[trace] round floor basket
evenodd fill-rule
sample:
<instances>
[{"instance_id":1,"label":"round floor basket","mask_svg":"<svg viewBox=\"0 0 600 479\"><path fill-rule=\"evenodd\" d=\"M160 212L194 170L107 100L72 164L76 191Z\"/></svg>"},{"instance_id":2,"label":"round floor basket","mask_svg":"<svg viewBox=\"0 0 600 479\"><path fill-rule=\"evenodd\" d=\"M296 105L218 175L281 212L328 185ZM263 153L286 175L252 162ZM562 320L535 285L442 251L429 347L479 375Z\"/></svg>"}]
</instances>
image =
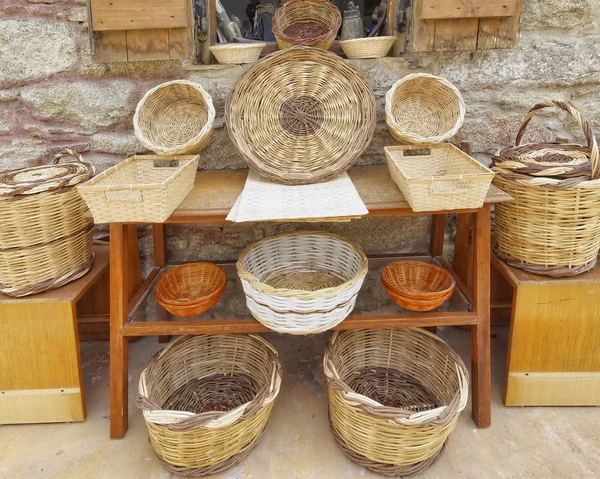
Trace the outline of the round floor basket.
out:
<instances>
[{"instance_id":1,"label":"round floor basket","mask_svg":"<svg viewBox=\"0 0 600 479\"><path fill-rule=\"evenodd\" d=\"M460 412L465 408L468 396L468 372L460 357L443 341L433 334L418 328L376 329L335 332L325 351L324 368L329 390L329 413L331 430L339 446L352 461L377 473L393 476L401 476L419 473L435 462L443 452L447 439L456 426Z\"/></svg>"},{"instance_id":2,"label":"round floor basket","mask_svg":"<svg viewBox=\"0 0 600 479\"><path fill-rule=\"evenodd\" d=\"M272 29L279 47L283 49L299 45L310 46L327 50L333 44L342 21L340 12L337 7L327 0L289 0L278 8L272 20Z\"/></svg>"},{"instance_id":3,"label":"round floor basket","mask_svg":"<svg viewBox=\"0 0 600 479\"><path fill-rule=\"evenodd\" d=\"M243 251L236 265L246 297L246 303L254 318L269 328L277 332L301 335L324 332L342 322L354 308L357 296L368 270L367 258L360 247L339 236L317 232L294 232L271 236L252 244Z\"/></svg>"},{"instance_id":4,"label":"round floor basket","mask_svg":"<svg viewBox=\"0 0 600 479\"><path fill-rule=\"evenodd\" d=\"M494 158L496 175L492 183L513 197L514 201L499 203L495 206L495 220L496 254L511 265L532 273L557 277L578 275L594 267L600 248L600 174L598 145L590 126L574 106L561 102L545 102L533 107L523 121L517 137L517 146L505 149ZM554 144L550 150L548 144L521 144L526 127L536 112L546 107L556 107L567 111L580 124L588 143L588 147L566 144ZM537 160L533 171L529 171L532 155ZM581 162L581 155L586 155L587 164ZM582 172L581 176L574 176L576 171ZM525 164L525 168L519 167L516 163Z\"/></svg>"},{"instance_id":5,"label":"round floor basket","mask_svg":"<svg viewBox=\"0 0 600 479\"><path fill-rule=\"evenodd\" d=\"M455 135L463 124L465 113L465 104L459 91L455 86L445 79L425 73L417 73L406 76L397 81L387 93L385 109L386 113L386 123L391 134L401 142L409 144L419 144L442 143Z\"/></svg>"},{"instance_id":6,"label":"round floor basket","mask_svg":"<svg viewBox=\"0 0 600 479\"><path fill-rule=\"evenodd\" d=\"M59 287L84 275L91 268L93 260L93 220L85 203L75 188L95 175L93 166L84 162L79 154L69 149L56 156L53 164L0 173L0 292L15 297L30 295ZM59 163L64 157L73 157L74 161Z\"/></svg>"},{"instance_id":7,"label":"round floor basket","mask_svg":"<svg viewBox=\"0 0 600 479\"><path fill-rule=\"evenodd\" d=\"M176 474L195 477L220 472L242 460L253 448L265 430L281 381L281 366L275 349L258 335L214 335L182 336L158 353L141 374L137 404L143 413L153 449L161 462L168 470Z\"/></svg>"},{"instance_id":8,"label":"round floor basket","mask_svg":"<svg viewBox=\"0 0 600 479\"><path fill-rule=\"evenodd\" d=\"M135 135L145 147L160 155L167 156L183 155L196 153L206 147L212 134L215 115L215 111L211 96L198 84L184 80L176 80L161 84L148 91L137 105L133 121Z\"/></svg>"},{"instance_id":9,"label":"round floor basket","mask_svg":"<svg viewBox=\"0 0 600 479\"><path fill-rule=\"evenodd\" d=\"M336 55L322 50L306 47L295 47L271 54L255 64L238 80L226 104L225 119L230 137L237 150L251 168L264 177L286 184L305 184L325 181L340 174L353 164L367 147L373 135L376 122L375 96L367 80L356 70Z\"/></svg>"}]
</instances>

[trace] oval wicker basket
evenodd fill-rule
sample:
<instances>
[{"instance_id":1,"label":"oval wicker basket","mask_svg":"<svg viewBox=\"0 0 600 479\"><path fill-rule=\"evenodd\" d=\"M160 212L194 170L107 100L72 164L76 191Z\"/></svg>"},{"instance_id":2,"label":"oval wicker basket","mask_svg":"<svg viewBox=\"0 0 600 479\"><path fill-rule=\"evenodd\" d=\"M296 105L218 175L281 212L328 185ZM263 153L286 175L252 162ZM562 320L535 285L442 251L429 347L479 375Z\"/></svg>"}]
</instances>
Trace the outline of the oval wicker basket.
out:
<instances>
[{"instance_id":1,"label":"oval wicker basket","mask_svg":"<svg viewBox=\"0 0 600 479\"><path fill-rule=\"evenodd\" d=\"M148 91L137 105L133 121L135 135L145 147L160 155L167 156L173 156L197 153L207 145L213 130L215 111L211 96L198 84L185 80L176 80L161 84Z\"/></svg>"},{"instance_id":2,"label":"oval wicker basket","mask_svg":"<svg viewBox=\"0 0 600 479\"><path fill-rule=\"evenodd\" d=\"M260 55L266 44L262 42L255 43L244 43L222 44L211 46L210 50L220 64L242 64L255 62L259 59Z\"/></svg>"},{"instance_id":3,"label":"oval wicker basket","mask_svg":"<svg viewBox=\"0 0 600 479\"><path fill-rule=\"evenodd\" d=\"M503 150L496 159L494 184L515 198L512 202L500 203L495 206L495 234L496 240L495 253L511 265L532 273L557 277L578 275L594 267L600 247L600 169L598 165L599 152L596 140L589 125L574 106L561 102L546 102L534 106L525 117L517 138L517 153L521 153L520 144L525 130L533 115L543 108L556 107L567 111L580 125L587 139L588 147L584 149L578 145L556 145L549 157L539 156L540 162L556 163L556 154L568 158L584 153L589 158L589 173L583 176L563 178L555 176L557 166L553 165L530 174L523 174L520 169L512 168L511 163L515 153L513 148ZM547 144L530 144L524 145L530 151L547 151Z\"/></svg>"},{"instance_id":4,"label":"oval wicker basket","mask_svg":"<svg viewBox=\"0 0 600 479\"><path fill-rule=\"evenodd\" d=\"M298 45L309 46L328 50L334 42L342 21L340 10L327 0L289 0L276 10L272 20L272 29L279 47L283 49Z\"/></svg>"},{"instance_id":5,"label":"oval wicker basket","mask_svg":"<svg viewBox=\"0 0 600 479\"><path fill-rule=\"evenodd\" d=\"M460 412L465 408L468 396L468 372L461 358L441 339L425 330L414 328L371 329L335 332L325 351L324 368L329 390L329 413L331 430L339 446L352 461L373 471L384 475L399 476L419 473L437 460L443 452L446 441L456 425Z\"/></svg>"},{"instance_id":6,"label":"oval wicker basket","mask_svg":"<svg viewBox=\"0 0 600 479\"><path fill-rule=\"evenodd\" d=\"M381 58L386 56L396 40L396 37L392 36L381 36L379 37L372 37L352 39L339 42L347 58L352 59Z\"/></svg>"},{"instance_id":7,"label":"oval wicker basket","mask_svg":"<svg viewBox=\"0 0 600 479\"><path fill-rule=\"evenodd\" d=\"M181 336L157 354L141 374L137 404L143 413L153 449L164 466L172 473L195 477L220 472L239 462L251 451L265 430L281 381L281 366L275 349L258 335L211 335Z\"/></svg>"},{"instance_id":8,"label":"oval wicker basket","mask_svg":"<svg viewBox=\"0 0 600 479\"><path fill-rule=\"evenodd\" d=\"M79 154L71 150L66 150L55 157L53 164L0 173L0 292L15 297L30 295L59 287L82 276L89 271L93 262L93 220L85 203L75 188L95 175L93 166L84 162ZM61 158L72 156L76 160L59 164Z\"/></svg>"},{"instance_id":9,"label":"oval wicker basket","mask_svg":"<svg viewBox=\"0 0 600 479\"><path fill-rule=\"evenodd\" d=\"M229 136L240 154L251 168L264 177L286 184L303 184L325 181L340 174L351 166L367 147L373 135L376 121L375 97L367 79L338 56L322 50L306 47L295 47L271 54L255 64L239 79L227 101L225 115Z\"/></svg>"},{"instance_id":10,"label":"oval wicker basket","mask_svg":"<svg viewBox=\"0 0 600 479\"><path fill-rule=\"evenodd\" d=\"M417 73L406 76L397 81L387 93L385 109L386 113L386 123L391 134L399 141L410 144L418 144L441 143L453 137L461 127L465 117L465 104L459 91L455 86L445 79L425 73Z\"/></svg>"},{"instance_id":11,"label":"oval wicker basket","mask_svg":"<svg viewBox=\"0 0 600 479\"><path fill-rule=\"evenodd\" d=\"M189 317L201 314L215 305L225 290L227 283L227 277L225 271L216 264L205 262L189 263L172 268L163 274L157 282L156 289L156 296L157 302L172 314L181 317Z\"/></svg>"},{"instance_id":12,"label":"oval wicker basket","mask_svg":"<svg viewBox=\"0 0 600 479\"><path fill-rule=\"evenodd\" d=\"M430 311L440 306L452 296L456 283L451 274L443 268L430 263L419 261L404 260L391 263L385 266L381 274L381 280L385 290L393 301L403 308L414 311Z\"/></svg>"},{"instance_id":13,"label":"oval wicker basket","mask_svg":"<svg viewBox=\"0 0 600 479\"><path fill-rule=\"evenodd\" d=\"M246 297L246 304L255 319L274 331L299 335L319 333L334 327L345 319L354 308L357 296L368 270L368 261L361 247L340 236L318 232L292 232L267 237L247 247L241 254L236 265Z\"/></svg>"}]
</instances>

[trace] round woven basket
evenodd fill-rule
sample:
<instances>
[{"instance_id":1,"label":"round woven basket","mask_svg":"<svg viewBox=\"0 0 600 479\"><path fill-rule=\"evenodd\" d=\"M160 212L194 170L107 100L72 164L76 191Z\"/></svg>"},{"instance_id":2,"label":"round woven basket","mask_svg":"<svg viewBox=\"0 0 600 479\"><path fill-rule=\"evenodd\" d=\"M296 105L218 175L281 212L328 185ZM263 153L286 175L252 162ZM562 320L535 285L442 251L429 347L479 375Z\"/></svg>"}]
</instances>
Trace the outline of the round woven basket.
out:
<instances>
[{"instance_id":1,"label":"round woven basket","mask_svg":"<svg viewBox=\"0 0 600 479\"><path fill-rule=\"evenodd\" d=\"M265 430L281 381L281 366L275 349L258 335L212 335L182 336L158 353L141 374L137 404L143 413L153 449L164 466L175 474L196 477L220 472L239 462L251 451Z\"/></svg>"},{"instance_id":2,"label":"round woven basket","mask_svg":"<svg viewBox=\"0 0 600 479\"><path fill-rule=\"evenodd\" d=\"M244 43L222 44L211 46L210 50L220 64L237 64L252 63L258 60L262 51L267 44L261 42L259 43Z\"/></svg>"},{"instance_id":3,"label":"round woven basket","mask_svg":"<svg viewBox=\"0 0 600 479\"><path fill-rule=\"evenodd\" d=\"M71 150L66 150L55 157L53 164L0 173L0 292L17 297L34 294L59 287L82 276L89 271L93 262L93 221L86 205L76 189L76 185L85 182L95 174L93 166L84 162L79 154ZM64 157L73 157L74 161L59 163Z\"/></svg>"},{"instance_id":4,"label":"round woven basket","mask_svg":"<svg viewBox=\"0 0 600 479\"><path fill-rule=\"evenodd\" d=\"M272 29L279 47L283 49L298 45L309 46L328 50L334 42L342 21L340 10L327 0L289 0L278 8L272 20Z\"/></svg>"},{"instance_id":5,"label":"round woven basket","mask_svg":"<svg viewBox=\"0 0 600 479\"><path fill-rule=\"evenodd\" d=\"M342 41L339 42L347 58L352 59L378 58L386 56L396 40L396 37L392 36L382 36L378 37L374 37L360 38Z\"/></svg>"},{"instance_id":6,"label":"round woven basket","mask_svg":"<svg viewBox=\"0 0 600 479\"><path fill-rule=\"evenodd\" d=\"M137 105L133 121L135 135L145 147L160 155L167 156L183 155L196 153L203 149L208 143L213 130L215 111L211 97L200 85L186 80L176 80L161 84L148 91Z\"/></svg>"},{"instance_id":7,"label":"round woven basket","mask_svg":"<svg viewBox=\"0 0 600 479\"><path fill-rule=\"evenodd\" d=\"M456 283L451 274L443 268L426 262L405 260L390 263L382 270L381 279L384 288L392 300L405 309L416 311L430 311L440 306L452 296Z\"/></svg>"},{"instance_id":8,"label":"round woven basket","mask_svg":"<svg viewBox=\"0 0 600 479\"><path fill-rule=\"evenodd\" d=\"M188 263L168 270L158 281L156 287L156 298L158 303L171 313L180 317L189 317L201 314L215 305L226 288L227 278L225 271L213 263L202 262L200 263Z\"/></svg>"},{"instance_id":9,"label":"round woven basket","mask_svg":"<svg viewBox=\"0 0 600 479\"><path fill-rule=\"evenodd\" d=\"M538 164L549 163L547 167L528 174L524 173L522 168L513 168L514 148L505 149L497 156L493 183L513 197L513 201L496 204L495 209L495 253L511 265L532 273L557 277L577 275L591 269L596 263L600 245L600 169L598 165L599 152L597 143L589 125L574 106L563 102L545 102L533 107L523 121L517 139L517 153L523 153L519 146L525 146L529 152L548 152L548 144L537 144L520 145L526 127L534 114L543 108L556 107L567 111L580 125L589 143L586 149L578 145L555 145L547 157L537 155ZM582 176L561 178L556 169L565 172L559 158L578 158L582 153L586 155L589 163L584 170L589 173ZM579 162L578 169L583 167Z\"/></svg>"},{"instance_id":10,"label":"round woven basket","mask_svg":"<svg viewBox=\"0 0 600 479\"><path fill-rule=\"evenodd\" d=\"M277 332L301 335L324 332L342 322L354 308L357 296L368 270L368 261L362 249L357 245L340 236L317 232L295 232L270 236L247 247L241 254L236 265L246 297L246 304L255 319L269 328Z\"/></svg>"},{"instance_id":11,"label":"round woven basket","mask_svg":"<svg viewBox=\"0 0 600 479\"><path fill-rule=\"evenodd\" d=\"M417 73L406 76L397 81L387 93L385 109L386 113L386 123L391 134L400 141L409 144L418 144L441 143L453 137L461 127L465 117L465 105L459 90L447 80L439 77L423 73Z\"/></svg>"},{"instance_id":12,"label":"round woven basket","mask_svg":"<svg viewBox=\"0 0 600 479\"><path fill-rule=\"evenodd\" d=\"M348 169L360 156L372 139L376 122L375 96L367 80L357 71L338 56L322 50L306 47L296 47L271 54L255 64L238 80L226 104L225 118L230 138L238 151L251 168L264 177L286 184L302 184L326 181Z\"/></svg>"},{"instance_id":13,"label":"round woven basket","mask_svg":"<svg viewBox=\"0 0 600 479\"><path fill-rule=\"evenodd\" d=\"M330 425L337 443L351 460L377 473L393 476L401 476L419 473L438 459L449 436L456 426L460 412L465 408L468 396L468 372L462 360L444 341L427 331L415 328L373 329L335 332L326 349L324 359L324 369L328 384Z\"/></svg>"}]
</instances>

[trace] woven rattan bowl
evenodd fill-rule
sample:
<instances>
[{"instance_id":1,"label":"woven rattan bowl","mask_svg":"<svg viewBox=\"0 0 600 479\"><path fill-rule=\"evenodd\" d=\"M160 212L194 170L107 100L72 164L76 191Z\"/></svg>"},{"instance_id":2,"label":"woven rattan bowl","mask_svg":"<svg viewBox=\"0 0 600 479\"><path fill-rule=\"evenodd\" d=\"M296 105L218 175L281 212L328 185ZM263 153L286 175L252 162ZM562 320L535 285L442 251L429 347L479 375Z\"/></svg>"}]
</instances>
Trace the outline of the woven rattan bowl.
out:
<instances>
[{"instance_id":1,"label":"woven rattan bowl","mask_svg":"<svg viewBox=\"0 0 600 479\"><path fill-rule=\"evenodd\" d=\"M220 64L237 64L252 63L258 60L262 51L267 44L261 42L259 43L244 43L222 44L211 46L210 50Z\"/></svg>"},{"instance_id":2,"label":"woven rattan bowl","mask_svg":"<svg viewBox=\"0 0 600 479\"><path fill-rule=\"evenodd\" d=\"M190 317L203 313L215 305L226 288L227 282L227 276L223 269L212 263L202 262L198 263L188 263L170 269L157 280L156 291L157 302L172 314L181 317Z\"/></svg>"},{"instance_id":3,"label":"woven rattan bowl","mask_svg":"<svg viewBox=\"0 0 600 479\"><path fill-rule=\"evenodd\" d=\"M452 296L456 283L451 274L443 268L426 262L405 260L390 263L382 270L381 279L384 288L392 300L405 309L416 311L429 311L437 308Z\"/></svg>"},{"instance_id":4,"label":"woven rattan bowl","mask_svg":"<svg viewBox=\"0 0 600 479\"><path fill-rule=\"evenodd\" d=\"M468 396L468 372L462 360L444 341L427 331L415 328L371 329L335 332L326 349L324 357L324 370L328 384L330 426L338 445L351 460L377 473L393 476L401 476L419 473L438 459L443 452L446 441L456 425L460 412L465 408Z\"/></svg>"},{"instance_id":5,"label":"woven rattan bowl","mask_svg":"<svg viewBox=\"0 0 600 479\"><path fill-rule=\"evenodd\" d=\"M386 56L396 40L396 37L392 36L383 36L377 37L360 38L342 41L339 42L347 58L352 59L378 58Z\"/></svg>"},{"instance_id":6,"label":"woven rattan bowl","mask_svg":"<svg viewBox=\"0 0 600 479\"><path fill-rule=\"evenodd\" d=\"M236 265L246 297L246 303L254 318L269 328L278 332L301 335L322 332L338 324L346 318L354 308L356 298L368 270L367 257L359 246L342 237L325 233L307 231L281 234L265 238L251 245L242 252Z\"/></svg>"},{"instance_id":7,"label":"woven rattan bowl","mask_svg":"<svg viewBox=\"0 0 600 479\"><path fill-rule=\"evenodd\" d=\"M137 403L143 413L152 447L162 464L172 473L194 477L220 472L237 463L251 451L265 430L281 381L281 366L275 349L258 335L212 335L182 336L170 344L153 358L140 376Z\"/></svg>"},{"instance_id":8,"label":"woven rattan bowl","mask_svg":"<svg viewBox=\"0 0 600 479\"><path fill-rule=\"evenodd\" d=\"M145 147L160 155L166 156L185 155L199 152L207 145L212 133L215 116L215 112L211 96L198 84L184 80L175 80L157 86L147 92L137 106L133 121L135 135Z\"/></svg>"},{"instance_id":9,"label":"woven rattan bowl","mask_svg":"<svg viewBox=\"0 0 600 479\"><path fill-rule=\"evenodd\" d=\"M272 29L280 49L284 49L296 45L310 46L328 50L334 41L341 24L341 15L338 9L327 0L290 0L278 8L272 20Z\"/></svg>"},{"instance_id":10,"label":"woven rattan bowl","mask_svg":"<svg viewBox=\"0 0 600 479\"><path fill-rule=\"evenodd\" d=\"M367 80L356 70L339 57L323 50L307 47L294 47L267 56L255 64L239 79L227 101L225 115L229 135L238 151L252 169L266 178L289 184L303 184L324 181L338 175L350 167L367 147L373 135L376 119L375 97Z\"/></svg>"},{"instance_id":11,"label":"woven rattan bowl","mask_svg":"<svg viewBox=\"0 0 600 479\"><path fill-rule=\"evenodd\" d=\"M402 142L410 144L418 144L441 143L454 136L463 124L465 112L465 105L459 90L447 80L433 75L422 73L409 75L397 81L387 93L385 110L388 129L395 138Z\"/></svg>"}]
</instances>

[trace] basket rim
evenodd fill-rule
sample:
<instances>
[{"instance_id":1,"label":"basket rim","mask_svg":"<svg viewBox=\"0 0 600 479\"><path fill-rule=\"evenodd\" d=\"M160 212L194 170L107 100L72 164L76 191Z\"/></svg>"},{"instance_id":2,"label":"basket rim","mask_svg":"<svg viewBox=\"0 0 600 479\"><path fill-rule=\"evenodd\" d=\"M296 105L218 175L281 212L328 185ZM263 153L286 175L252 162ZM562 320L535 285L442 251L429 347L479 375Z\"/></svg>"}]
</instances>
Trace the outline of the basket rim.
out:
<instances>
[{"instance_id":1,"label":"basket rim","mask_svg":"<svg viewBox=\"0 0 600 479\"><path fill-rule=\"evenodd\" d=\"M376 40L381 41L395 41L397 37L393 36L379 36L377 37L367 37L352 39L344 40L340 40L339 43L341 45L346 44L350 44L364 42L366 41L370 43Z\"/></svg>"},{"instance_id":2,"label":"basket rim","mask_svg":"<svg viewBox=\"0 0 600 479\"><path fill-rule=\"evenodd\" d=\"M163 275L157 280L156 287L156 292L157 300L164 303L175 306L192 306L198 302L204 302L222 293L228 282L227 275L223 268L213 263L207 262L189 262L167 269ZM204 268L219 271L221 278L221 280L216 288L208 294L202 296L192 300L175 300L159 293L159 288L160 284L166 281L168 277L175 275L177 270L188 269L195 269Z\"/></svg>"},{"instance_id":3,"label":"basket rim","mask_svg":"<svg viewBox=\"0 0 600 479\"><path fill-rule=\"evenodd\" d=\"M456 285L456 280L449 271L442 267L434 264L416 260L400 260L387 264L383 269L380 276L382 282L385 288L400 296L407 297L411 297L411 293L406 292L405 290L391 284L384 276L385 272L400 265L404 266L405 265L409 267L415 266L422 267L424 266L430 269L441 271L445 276L451 280L451 284L449 287L442 290L433 292L431 291L419 291L418 294L426 296L430 298L435 298L443 296L455 289Z\"/></svg>"},{"instance_id":4,"label":"basket rim","mask_svg":"<svg viewBox=\"0 0 600 479\"><path fill-rule=\"evenodd\" d=\"M256 49L260 48L262 51L266 46L266 42L258 42L256 43L226 43L218 44L210 46L210 50L229 50L240 49L238 50L247 49Z\"/></svg>"},{"instance_id":5,"label":"basket rim","mask_svg":"<svg viewBox=\"0 0 600 479\"><path fill-rule=\"evenodd\" d=\"M337 12L335 26L325 33L309 40L304 40L302 45L317 45L325 42L333 36L335 37L342 23L342 18L341 13L337 7L327 0L289 0L281 5L276 11L272 19L272 27L274 35L278 38L286 42L296 46L301 46L294 43L300 40L295 37L284 34L279 28L278 24L280 16L284 14L286 9L293 8L294 5L302 3L312 3L321 6L326 9Z\"/></svg>"},{"instance_id":6,"label":"basket rim","mask_svg":"<svg viewBox=\"0 0 600 479\"><path fill-rule=\"evenodd\" d=\"M249 245L244 249L240 255L236 264L238 275L242 281L246 281L252 288L263 294L280 297L290 298L298 296L304 296L309 293L316 298L327 298L334 297L345 291L349 290L359 282L363 280L368 271L368 259L362 248L358 244L347 239L342 236L318 231L298 231L294 232L287 232L274 235L268 236ZM276 288L260 281L256 276L245 270L243 263L246 257L252 249L261 243L270 240L282 237L290 237L292 236L323 236L336 239L341 242L348 244L359 256L361 263L360 271L352 278L337 286L325 288L314 291L295 289Z\"/></svg>"}]
</instances>

